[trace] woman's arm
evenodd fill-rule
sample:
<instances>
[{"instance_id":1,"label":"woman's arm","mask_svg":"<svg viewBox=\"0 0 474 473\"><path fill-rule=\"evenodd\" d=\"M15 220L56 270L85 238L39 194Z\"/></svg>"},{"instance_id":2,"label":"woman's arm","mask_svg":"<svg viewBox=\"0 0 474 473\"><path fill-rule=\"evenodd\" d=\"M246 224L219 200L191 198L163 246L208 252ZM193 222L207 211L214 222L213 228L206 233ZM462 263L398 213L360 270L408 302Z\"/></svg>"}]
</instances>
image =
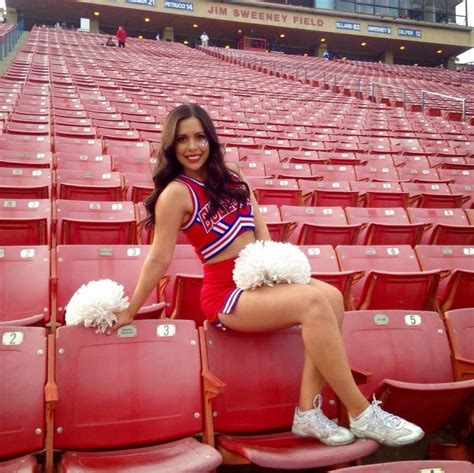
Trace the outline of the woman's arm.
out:
<instances>
[{"instance_id":1,"label":"woman's arm","mask_svg":"<svg viewBox=\"0 0 474 473\"><path fill-rule=\"evenodd\" d=\"M165 274L171 261L179 230L188 213L191 205L189 191L181 184L172 181L165 189L158 198L155 208L155 222L153 242L142 267L137 284L127 309L117 314L117 322L111 331L115 331L122 326L131 323L136 314Z\"/></svg>"},{"instance_id":2,"label":"woman's arm","mask_svg":"<svg viewBox=\"0 0 474 473\"><path fill-rule=\"evenodd\" d=\"M256 200L255 196L249 183L237 163L227 163L228 168L239 175L242 180L246 183L249 189L250 193L250 198L252 205L254 213L255 231L255 236L256 240L271 240L271 237L267 227L266 223L262 214L260 211L259 205Z\"/></svg>"}]
</instances>

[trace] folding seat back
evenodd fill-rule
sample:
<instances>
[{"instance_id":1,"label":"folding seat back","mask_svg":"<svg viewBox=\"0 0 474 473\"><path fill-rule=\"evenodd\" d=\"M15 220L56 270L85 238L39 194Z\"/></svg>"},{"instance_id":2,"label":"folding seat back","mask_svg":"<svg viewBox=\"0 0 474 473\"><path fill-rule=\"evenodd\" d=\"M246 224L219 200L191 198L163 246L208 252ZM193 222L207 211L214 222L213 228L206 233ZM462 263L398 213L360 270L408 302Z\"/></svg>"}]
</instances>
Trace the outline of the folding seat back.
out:
<instances>
[{"instance_id":1,"label":"folding seat back","mask_svg":"<svg viewBox=\"0 0 474 473\"><path fill-rule=\"evenodd\" d=\"M122 178L119 172L108 172L104 173L100 172L82 171L63 169L58 169L56 176L56 194L58 199L85 200L110 201L119 201L124 199L124 187Z\"/></svg>"},{"instance_id":2,"label":"folding seat back","mask_svg":"<svg viewBox=\"0 0 474 473\"><path fill-rule=\"evenodd\" d=\"M350 182L356 180L356 175L354 170L354 166L341 166L333 165L315 164L311 164L311 171L313 176L318 176L324 180L333 181L338 181L345 180Z\"/></svg>"},{"instance_id":3,"label":"folding seat back","mask_svg":"<svg viewBox=\"0 0 474 473\"><path fill-rule=\"evenodd\" d=\"M296 179L280 179L254 178L250 177L248 180L259 204L262 205L272 204L279 205L299 205L302 201L302 193L298 186Z\"/></svg>"},{"instance_id":4,"label":"folding seat back","mask_svg":"<svg viewBox=\"0 0 474 473\"><path fill-rule=\"evenodd\" d=\"M112 156L113 162L113 171L124 172L142 173L146 175L151 175L156 167L157 162L157 158L139 158L131 156Z\"/></svg>"},{"instance_id":5,"label":"folding seat back","mask_svg":"<svg viewBox=\"0 0 474 473\"><path fill-rule=\"evenodd\" d=\"M474 306L472 296L474 289L474 247L458 245L418 245L415 249L421 268L426 271L438 269L452 272L449 276L441 281L437 293L437 298L439 306L443 311L448 310Z\"/></svg>"},{"instance_id":6,"label":"folding seat back","mask_svg":"<svg viewBox=\"0 0 474 473\"><path fill-rule=\"evenodd\" d=\"M272 241L288 241L291 235L297 226L296 222L285 220L283 221L281 217L279 207L273 204L268 205L260 205L259 209L265 221L271 237Z\"/></svg>"},{"instance_id":7,"label":"folding seat back","mask_svg":"<svg viewBox=\"0 0 474 473\"><path fill-rule=\"evenodd\" d=\"M418 223L431 224L432 228L425 233L420 242L422 244L451 245L474 245L474 227L471 227L463 209L456 208L452 209L424 208L410 208L406 210L412 223Z\"/></svg>"},{"instance_id":8,"label":"folding seat back","mask_svg":"<svg viewBox=\"0 0 474 473\"><path fill-rule=\"evenodd\" d=\"M474 335L474 308L467 308L448 311L445 315L445 323L450 341L455 379L459 381L463 380L474 379L474 347L472 342Z\"/></svg>"},{"instance_id":9,"label":"folding seat back","mask_svg":"<svg viewBox=\"0 0 474 473\"><path fill-rule=\"evenodd\" d=\"M423 168L423 169L411 167L402 167L398 169L398 173L400 177L400 180L408 181L412 181L416 180L420 182L421 181L437 181L441 179L436 169L430 168Z\"/></svg>"},{"instance_id":10,"label":"folding seat back","mask_svg":"<svg viewBox=\"0 0 474 473\"><path fill-rule=\"evenodd\" d=\"M0 199L48 199L51 195L51 173L50 169L19 168L0 167Z\"/></svg>"},{"instance_id":11,"label":"folding seat back","mask_svg":"<svg viewBox=\"0 0 474 473\"><path fill-rule=\"evenodd\" d=\"M0 383L2 387L2 394L0 398L0 458L11 458L40 451L44 448L45 436L45 412L44 389L46 384L47 370L47 352L46 329L38 327L22 327L5 325L0 327L0 364L2 368L0 372ZM1 473L16 472L36 472L38 467L36 459L31 454L5 462L0 462L0 469Z\"/></svg>"},{"instance_id":12,"label":"folding seat back","mask_svg":"<svg viewBox=\"0 0 474 473\"><path fill-rule=\"evenodd\" d=\"M0 325L29 325L47 322L50 316L49 289L50 261L49 246L1 246L0 251L0 279L2 283L0 289Z\"/></svg>"},{"instance_id":13,"label":"folding seat back","mask_svg":"<svg viewBox=\"0 0 474 473\"><path fill-rule=\"evenodd\" d=\"M302 179L298 183L302 190L304 203L309 206L332 207L338 207L357 206L359 201L359 193L351 189L351 187L348 181L314 181Z\"/></svg>"},{"instance_id":14,"label":"folding seat back","mask_svg":"<svg viewBox=\"0 0 474 473\"><path fill-rule=\"evenodd\" d=\"M57 169L64 170L71 170L84 172L88 172L92 174L100 173L100 175L112 172L112 158L107 155L99 155L95 156L81 155L73 153L65 153L59 152L55 154L55 165Z\"/></svg>"},{"instance_id":15,"label":"folding seat back","mask_svg":"<svg viewBox=\"0 0 474 473\"><path fill-rule=\"evenodd\" d=\"M371 164L365 166L354 166L357 181L369 181L373 180L386 181L399 181L399 176L397 170L394 166L385 165L381 165L375 166Z\"/></svg>"},{"instance_id":16,"label":"folding seat back","mask_svg":"<svg viewBox=\"0 0 474 473\"><path fill-rule=\"evenodd\" d=\"M440 169L438 171L440 178L444 180L448 180L452 183L457 184L461 184L472 185L474 180L474 170L446 169Z\"/></svg>"},{"instance_id":17,"label":"folding seat back","mask_svg":"<svg viewBox=\"0 0 474 473\"><path fill-rule=\"evenodd\" d=\"M54 305L57 312L57 322L63 323L67 304L76 291L83 285L92 280L111 279L124 286L124 291L127 296L131 296L135 287L149 247L144 245L66 245L56 247L52 276L53 286ZM138 318L149 317L155 317L160 314L162 306L159 302L159 286L150 295L138 313Z\"/></svg>"},{"instance_id":18,"label":"folding seat back","mask_svg":"<svg viewBox=\"0 0 474 473\"><path fill-rule=\"evenodd\" d=\"M30 200L26 199L0 199L0 245L49 245L50 239L51 203L49 199Z\"/></svg>"},{"instance_id":19,"label":"folding seat back","mask_svg":"<svg viewBox=\"0 0 474 473\"><path fill-rule=\"evenodd\" d=\"M300 329L296 327L264 334L253 334L219 329L207 322L200 330L205 396L205 417L206 427L204 438L212 440L214 431L220 433L216 439L216 446L223 455L225 462L253 463L257 465L272 468L305 468L328 465L347 459L347 455L362 456L373 450L373 444L365 445L368 449L362 453L360 444L353 445L359 452L350 452L344 447L329 451L321 443L296 437L289 432L295 407L298 403L300 378L304 359L304 354ZM329 457L323 458L325 452Z\"/></svg>"},{"instance_id":20,"label":"folding seat back","mask_svg":"<svg viewBox=\"0 0 474 473\"><path fill-rule=\"evenodd\" d=\"M29 151L38 153L47 152L51 152L51 141L49 137L41 136L31 136L13 135L3 134L0 138L0 149L7 150L25 151Z\"/></svg>"},{"instance_id":21,"label":"folding seat back","mask_svg":"<svg viewBox=\"0 0 474 473\"><path fill-rule=\"evenodd\" d=\"M455 382L450 360L450 350L443 323L438 314L434 312L405 310L387 311L366 310L346 313L343 329L343 339L351 365L372 374L369 382L360 387L366 396L374 395L383 402L383 408L389 412L408 419L423 428L427 434L443 426L463 405L474 392L474 381Z\"/></svg>"},{"instance_id":22,"label":"folding seat back","mask_svg":"<svg viewBox=\"0 0 474 473\"><path fill-rule=\"evenodd\" d=\"M20 151L18 150L6 150L0 149L0 167L20 168L24 167L29 168L52 168L53 164L53 156L51 152Z\"/></svg>"},{"instance_id":23,"label":"folding seat back","mask_svg":"<svg viewBox=\"0 0 474 473\"><path fill-rule=\"evenodd\" d=\"M354 307L361 309L409 309L420 310L433 309L435 305L435 295L442 271L421 271L414 251L409 245L389 246L385 245L375 246L341 246L335 248L342 271L365 271L365 275L358 284L353 287Z\"/></svg>"},{"instance_id":24,"label":"folding seat back","mask_svg":"<svg viewBox=\"0 0 474 473\"><path fill-rule=\"evenodd\" d=\"M152 156L152 152L151 147L149 142L135 141L118 140L114 140L106 139L105 144L107 154L113 155L126 156L131 156L135 158L148 158Z\"/></svg>"},{"instance_id":25,"label":"folding seat back","mask_svg":"<svg viewBox=\"0 0 474 473\"><path fill-rule=\"evenodd\" d=\"M361 229L361 225L348 225L344 211L341 207L330 207L332 208L320 207L288 206L284 205L281 208L282 219L287 220L294 221L298 223L296 230L290 238L291 242L301 245L324 245L353 244L355 241Z\"/></svg>"},{"instance_id":26,"label":"folding seat back","mask_svg":"<svg viewBox=\"0 0 474 473\"><path fill-rule=\"evenodd\" d=\"M450 189L453 194L462 194L464 203L463 202L463 207L468 208L474 208L474 184L449 184Z\"/></svg>"},{"instance_id":27,"label":"folding seat back","mask_svg":"<svg viewBox=\"0 0 474 473\"><path fill-rule=\"evenodd\" d=\"M102 141L98 139L75 138L56 136L54 140L54 152L76 153L81 155L96 156L104 154L103 149Z\"/></svg>"},{"instance_id":28,"label":"folding seat back","mask_svg":"<svg viewBox=\"0 0 474 473\"><path fill-rule=\"evenodd\" d=\"M309 164L287 163L278 163L276 164L265 164L266 174L269 177L273 179L297 178L311 179L312 176Z\"/></svg>"},{"instance_id":29,"label":"folding seat back","mask_svg":"<svg viewBox=\"0 0 474 473\"><path fill-rule=\"evenodd\" d=\"M93 202L58 199L53 214L53 239L58 244L136 244L138 237L137 223L133 202L113 202L105 201Z\"/></svg>"},{"instance_id":30,"label":"folding seat back","mask_svg":"<svg viewBox=\"0 0 474 473\"><path fill-rule=\"evenodd\" d=\"M193 321L160 321L142 320L122 328L110 337L96 333L93 329L82 327L60 327L56 333L56 380L59 398L55 411L55 423L54 448L68 451L61 459L61 471L73 472L87 464L92 469L102 467L124 470L128 468L158 471L174 468L178 471L210 471L217 467L221 460L220 455L208 446L202 445L190 436L201 432L203 426L199 346L198 335ZM71 452L70 450L96 450L90 453ZM137 450L131 447L148 446ZM110 450L101 454L100 449ZM170 442L158 446L158 442ZM127 449L112 452L116 448Z\"/></svg>"},{"instance_id":31,"label":"folding seat back","mask_svg":"<svg viewBox=\"0 0 474 473\"><path fill-rule=\"evenodd\" d=\"M347 207L345 210L349 224L364 224L368 227L361 234L358 241L360 244L381 245L402 245L406 244L413 245L419 243L427 225L423 223L415 224L411 224L405 209L400 207L388 208L371 208Z\"/></svg>"}]
</instances>

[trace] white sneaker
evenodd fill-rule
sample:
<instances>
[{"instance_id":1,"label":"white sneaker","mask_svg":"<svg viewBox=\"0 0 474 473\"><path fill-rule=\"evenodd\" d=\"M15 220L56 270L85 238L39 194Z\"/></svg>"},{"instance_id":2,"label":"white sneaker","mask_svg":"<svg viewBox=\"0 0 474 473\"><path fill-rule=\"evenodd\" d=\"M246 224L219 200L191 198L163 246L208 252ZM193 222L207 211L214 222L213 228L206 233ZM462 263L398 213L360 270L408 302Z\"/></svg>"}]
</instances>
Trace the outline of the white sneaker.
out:
<instances>
[{"instance_id":1,"label":"white sneaker","mask_svg":"<svg viewBox=\"0 0 474 473\"><path fill-rule=\"evenodd\" d=\"M376 400L374 395L373 403L356 418L350 418L350 429L357 438L368 438L376 440L380 443L387 446L395 447L407 445L415 442L423 438L424 434L423 430L418 426L399 417L388 413L380 408L381 401Z\"/></svg>"},{"instance_id":2,"label":"white sneaker","mask_svg":"<svg viewBox=\"0 0 474 473\"><path fill-rule=\"evenodd\" d=\"M314 409L302 412L296 407L293 422L292 429L292 433L298 436L305 437L314 437L318 439L324 444L330 446L337 446L350 444L356 440L350 430L339 426L334 422L327 418L321 409L322 401L322 395L317 395L313 401Z\"/></svg>"}]
</instances>

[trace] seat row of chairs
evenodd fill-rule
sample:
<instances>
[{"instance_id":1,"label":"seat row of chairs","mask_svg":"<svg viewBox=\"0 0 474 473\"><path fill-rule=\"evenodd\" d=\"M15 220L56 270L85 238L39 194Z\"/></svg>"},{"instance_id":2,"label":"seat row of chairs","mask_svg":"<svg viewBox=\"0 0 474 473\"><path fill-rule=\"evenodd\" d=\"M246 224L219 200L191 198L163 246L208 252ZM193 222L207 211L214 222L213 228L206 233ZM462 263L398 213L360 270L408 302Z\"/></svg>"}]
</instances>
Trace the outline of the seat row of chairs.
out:
<instances>
[{"instance_id":1,"label":"seat row of chairs","mask_svg":"<svg viewBox=\"0 0 474 473\"><path fill-rule=\"evenodd\" d=\"M420 245L414 248L407 246L342 246L334 248L327 246L299 246L308 258L311 266L312 276L335 286L343 293L346 309L380 309L449 310L473 306L472 295L474 288L474 248L470 246L450 246ZM0 325L63 324L66 318L67 304L76 291L91 280L112 279L124 286L125 293L130 295L133 291L149 247L145 245L61 245L52 250L45 246L5 246L0 248L0 267L3 283L1 291ZM166 275L147 300L139 313L139 318L166 316L173 318L192 319L200 325L205 318L196 302L200 299L202 281L202 270L200 262L190 245L177 245L173 260ZM161 301L168 303L165 311L157 304ZM28 291L23 290L26 283L29 287Z\"/></svg>"},{"instance_id":2,"label":"seat row of chairs","mask_svg":"<svg viewBox=\"0 0 474 473\"><path fill-rule=\"evenodd\" d=\"M356 207L326 206L334 196L330 192L314 190L312 195L329 201L318 202L323 206L277 205L265 202L292 202L295 189L255 188L255 192L260 203L260 210L266 222L273 240L307 245L378 244L405 244L412 245L423 244L474 245L474 209L461 209L382 207ZM98 201L58 199L52 202L48 199L30 199L2 198L0 202L0 245L49 245L53 247L60 244L151 244L154 229L145 228L146 210L142 204L135 204L131 201ZM137 183L131 190L131 196L141 201L152 191L145 183L142 187ZM79 187L73 189L90 198L91 186ZM183 233L178 236L178 243L187 242ZM93 187L100 192L108 189L103 187ZM349 194L353 191L343 191Z\"/></svg>"},{"instance_id":3,"label":"seat row of chairs","mask_svg":"<svg viewBox=\"0 0 474 473\"><path fill-rule=\"evenodd\" d=\"M247 334L221 330L207 323L197 331L192 320L138 320L109 337L83 327L59 327L54 335L39 327L2 326L0 351L2 387L5 395L0 398L0 458L21 457L0 464L0 471L36 471L37 457L30 455L35 452L46 454L46 471L52 471L53 451L62 453L59 463L60 471L110 471L111 466L117 470L137 471L146 467L150 471L212 471L221 463L232 464L252 463L258 466L285 469L324 467L355 461L377 450L377 443L371 440L357 440L352 446L328 447L313 439L295 437L290 431L292 416L299 394L299 384L304 356L300 330L296 327L266 334ZM347 313L343 333L350 363L357 367L356 378L367 396L375 394L389 411L416 422L429 434L457 418L474 392L472 370L465 381L455 381L451 365L449 343L443 322L436 313L419 311L362 311ZM474 325L473 308L450 314L451 333L463 340ZM342 411L336 411L337 399L332 391L325 389L326 415L342 417ZM456 326L459 312L465 326ZM202 443L194 437L202 433ZM468 337L461 346L469 347Z\"/></svg>"}]
</instances>

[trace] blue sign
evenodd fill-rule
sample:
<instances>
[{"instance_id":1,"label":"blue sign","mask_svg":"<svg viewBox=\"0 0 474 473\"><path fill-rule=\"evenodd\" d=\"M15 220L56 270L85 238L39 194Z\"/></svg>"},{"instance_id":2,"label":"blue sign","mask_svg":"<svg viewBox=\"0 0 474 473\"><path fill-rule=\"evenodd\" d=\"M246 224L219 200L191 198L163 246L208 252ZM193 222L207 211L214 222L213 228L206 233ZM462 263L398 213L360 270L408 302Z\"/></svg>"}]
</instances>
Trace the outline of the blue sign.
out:
<instances>
[{"instance_id":1,"label":"blue sign","mask_svg":"<svg viewBox=\"0 0 474 473\"><path fill-rule=\"evenodd\" d=\"M126 3L141 5L146 6L155 6L156 4L156 0L125 0Z\"/></svg>"},{"instance_id":2,"label":"blue sign","mask_svg":"<svg viewBox=\"0 0 474 473\"><path fill-rule=\"evenodd\" d=\"M378 25L368 25L367 30L372 33L387 34L391 34L391 27Z\"/></svg>"},{"instance_id":3,"label":"blue sign","mask_svg":"<svg viewBox=\"0 0 474 473\"><path fill-rule=\"evenodd\" d=\"M171 1L165 0L164 3L164 7L167 8L182 10L187 11L193 11L194 7L193 3L186 2L182 1Z\"/></svg>"},{"instance_id":4,"label":"blue sign","mask_svg":"<svg viewBox=\"0 0 474 473\"><path fill-rule=\"evenodd\" d=\"M341 21L336 21L336 28L338 29L342 29L354 31L360 31L361 27L360 28L360 23L356 23Z\"/></svg>"},{"instance_id":5,"label":"blue sign","mask_svg":"<svg viewBox=\"0 0 474 473\"><path fill-rule=\"evenodd\" d=\"M417 38L421 38L422 36L422 30L403 28L398 28L398 35L401 36L405 36Z\"/></svg>"}]
</instances>

